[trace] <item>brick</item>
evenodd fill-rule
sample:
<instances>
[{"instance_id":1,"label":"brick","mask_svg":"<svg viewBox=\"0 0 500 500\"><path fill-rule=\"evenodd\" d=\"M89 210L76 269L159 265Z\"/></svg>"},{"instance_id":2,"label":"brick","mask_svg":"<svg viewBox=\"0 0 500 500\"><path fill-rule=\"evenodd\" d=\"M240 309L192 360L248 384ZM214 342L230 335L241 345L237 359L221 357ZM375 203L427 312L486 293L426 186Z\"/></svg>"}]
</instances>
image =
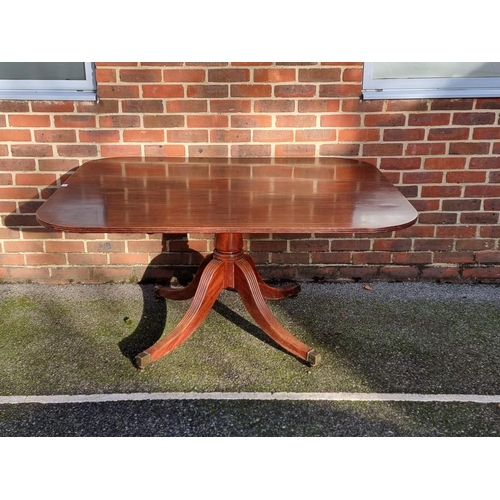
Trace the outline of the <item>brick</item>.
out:
<instances>
[{"instance_id":1,"label":"brick","mask_svg":"<svg viewBox=\"0 0 500 500\"><path fill-rule=\"evenodd\" d=\"M222 69L208 69L208 81L221 83L222 82L246 82L250 81L250 70L245 68L226 68Z\"/></svg>"},{"instance_id":2,"label":"brick","mask_svg":"<svg viewBox=\"0 0 500 500\"><path fill-rule=\"evenodd\" d=\"M49 159L38 159L39 167L41 171L65 171L75 168L81 163L77 160L69 159L56 159L53 158Z\"/></svg>"},{"instance_id":3,"label":"brick","mask_svg":"<svg viewBox=\"0 0 500 500\"><path fill-rule=\"evenodd\" d=\"M40 186L44 185L55 184L56 180L56 175L52 173L17 173L16 176L16 185L21 186Z\"/></svg>"},{"instance_id":4,"label":"brick","mask_svg":"<svg viewBox=\"0 0 500 500\"><path fill-rule=\"evenodd\" d=\"M342 75L342 81L345 82L353 82L357 83L362 81L363 75L363 70L360 68L347 68L343 70Z\"/></svg>"},{"instance_id":5,"label":"brick","mask_svg":"<svg viewBox=\"0 0 500 500\"><path fill-rule=\"evenodd\" d=\"M438 264L441 263L472 263L474 260L474 252L459 252L453 251L455 252L438 252L434 254L434 262Z\"/></svg>"},{"instance_id":6,"label":"brick","mask_svg":"<svg viewBox=\"0 0 500 500\"><path fill-rule=\"evenodd\" d=\"M316 126L316 116L312 115L278 115L276 118L276 127L287 127L308 128Z\"/></svg>"},{"instance_id":7,"label":"brick","mask_svg":"<svg viewBox=\"0 0 500 500\"><path fill-rule=\"evenodd\" d=\"M123 128L140 127L140 117L135 115L111 115L107 116L99 116L99 127Z\"/></svg>"},{"instance_id":8,"label":"brick","mask_svg":"<svg viewBox=\"0 0 500 500\"><path fill-rule=\"evenodd\" d=\"M170 68L163 71L163 80L166 82L184 82L188 83L197 82L204 82L206 77L206 73L204 69L174 69Z\"/></svg>"},{"instance_id":9,"label":"brick","mask_svg":"<svg viewBox=\"0 0 500 500\"><path fill-rule=\"evenodd\" d=\"M36 130L34 132L35 142L48 142L52 143L63 142L76 142L76 130Z\"/></svg>"},{"instance_id":10,"label":"brick","mask_svg":"<svg viewBox=\"0 0 500 500\"><path fill-rule=\"evenodd\" d=\"M358 127L361 123L361 116L357 114L347 114L342 113L338 114L330 115L325 115L321 116L320 121L320 125L323 127Z\"/></svg>"},{"instance_id":11,"label":"brick","mask_svg":"<svg viewBox=\"0 0 500 500\"><path fill-rule=\"evenodd\" d=\"M426 251L424 250L433 251L451 251L453 248L454 239L440 239L442 238L426 239L424 238L420 239L416 238L414 242L414 250L419 251Z\"/></svg>"},{"instance_id":12,"label":"brick","mask_svg":"<svg viewBox=\"0 0 500 500\"><path fill-rule=\"evenodd\" d=\"M411 183L420 184L438 184L442 183L443 179L443 173L438 171L433 171L429 172L423 171L418 172L403 172L403 183L408 184L413 184Z\"/></svg>"},{"instance_id":13,"label":"brick","mask_svg":"<svg viewBox=\"0 0 500 500\"><path fill-rule=\"evenodd\" d=\"M298 82L339 82L341 79L341 68L306 68L298 70L299 74Z\"/></svg>"},{"instance_id":14,"label":"brick","mask_svg":"<svg viewBox=\"0 0 500 500\"><path fill-rule=\"evenodd\" d=\"M274 93L275 97L282 98L298 98L315 97L317 89L315 85L276 85L274 88Z\"/></svg>"},{"instance_id":15,"label":"brick","mask_svg":"<svg viewBox=\"0 0 500 500\"><path fill-rule=\"evenodd\" d=\"M425 136L425 131L420 128L406 128L404 129L385 129L383 133L383 137L384 141L397 141L401 142L406 141L416 141L423 140Z\"/></svg>"},{"instance_id":16,"label":"brick","mask_svg":"<svg viewBox=\"0 0 500 500\"><path fill-rule=\"evenodd\" d=\"M163 142L165 134L163 130L125 130L123 133L123 140L126 142Z\"/></svg>"},{"instance_id":17,"label":"brick","mask_svg":"<svg viewBox=\"0 0 500 500\"><path fill-rule=\"evenodd\" d=\"M440 127L438 128L433 128L429 129L428 136L428 140L441 140L445 141L458 140L468 140L470 132L470 128L458 127Z\"/></svg>"},{"instance_id":18,"label":"brick","mask_svg":"<svg viewBox=\"0 0 500 500\"><path fill-rule=\"evenodd\" d=\"M380 277L386 277L391 280L400 281L416 280L419 276L419 271L416 267L398 266L382 266L380 269Z\"/></svg>"},{"instance_id":19,"label":"brick","mask_svg":"<svg viewBox=\"0 0 500 500\"><path fill-rule=\"evenodd\" d=\"M346 83L344 84L324 84L320 85L319 90L319 97L361 97L361 83L351 84Z\"/></svg>"},{"instance_id":20,"label":"brick","mask_svg":"<svg viewBox=\"0 0 500 500\"><path fill-rule=\"evenodd\" d=\"M150 99L139 99L137 100L124 100L121 102L122 108L123 113L161 113L164 111L163 102L162 100Z\"/></svg>"},{"instance_id":21,"label":"brick","mask_svg":"<svg viewBox=\"0 0 500 500\"><path fill-rule=\"evenodd\" d=\"M253 142L293 142L293 131L289 130L255 130L253 134ZM302 141L307 139L297 137L297 140Z\"/></svg>"},{"instance_id":22,"label":"brick","mask_svg":"<svg viewBox=\"0 0 500 500\"><path fill-rule=\"evenodd\" d=\"M411 143L407 144L405 151L405 155L418 156L437 155L441 155L446 154L446 143L435 143L425 142L423 143Z\"/></svg>"},{"instance_id":23,"label":"brick","mask_svg":"<svg viewBox=\"0 0 500 500\"><path fill-rule=\"evenodd\" d=\"M184 97L184 88L182 85L168 84L161 85L142 85L142 98L175 98ZM135 96L121 96L124 97L139 97L134 95Z\"/></svg>"},{"instance_id":24,"label":"brick","mask_svg":"<svg viewBox=\"0 0 500 500\"><path fill-rule=\"evenodd\" d=\"M500 185L472 185L465 187L465 197L477 198L486 197L493 198L500 197Z\"/></svg>"},{"instance_id":25,"label":"brick","mask_svg":"<svg viewBox=\"0 0 500 500\"><path fill-rule=\"evenodd\" d=\"M271 240L265 240L261 241L257 240L252 240L250 243L250 252L285 252L287 249L287 241Z\"/></svg>"},{"instance_id":26,"label":"brick","mask_svg":"<svg viewBox=\"0 0 500 500\"><path fill-rule=\"evenodd\" d=\"M476 255L476 261L480 263L496 263L496 264L500 263L500 252L498 251L491 251L487 252L477 252Z\"/></svg>"},{"instance_id":27,"label":"brick","mask_svg":"<svg viewBox=\"0 0 500 500\"><path fill-rule=\"evenodd\" d=\"M428 101L424 99L416 99L412 100L406 99L400 100L387 100L387 111L391 112L398 111L428 111Z\"/></svg>"},{"instance_id":28,"label":"brick","mask_svg":"<svg viewBox=\"0 0 500 500\"><path fill-rule=\"evenodd\" d=\"M14 281L31 282L47 282L50 277L49 269L47 268L22 267L20 268L10 267L9 270L9 274L10 278Z\"/></svg>"},{"instance_id":29,"label":"brick","mask_svg":"<svg viewBox=\"0 0 500 500\"><path fill-rule=\"evenodd\" d=\"M186 151L184 145L144 145L144 151L146 156L159 157L182 157L186 156Z\"/></svg>"},{"instance_id":30,"label":"brick","mask_svg":"<svg viewBox=\"0 0 500 500\"><path fill-rule=\"evenodd\" d=\"M208 106L207 101L201 100L196 100L183 99L179 100L168 100L166 103L166 108L168 113L188 113L205 112L208 110Z\"/></svg>"},{"instance_id":31,"label":"brick","mask_svg":"<svg viewBox=\"0 0 500 500\"><path fill-rule=\"evenodd\" d=\"M81 253L85 250L83 241L77 241L55 240L50 241L45 241L45 248L46 252L51 253L58 253L77 252Z\"/></svg>"},{"instance_id":32,"label":"brick","mask_svg":"<svg viewBox=\"0 0 500 500\"><path fill-rule=\"evenodd\" d=\"M498 98L478 98L480 99L476 99L476 109L500 109L500 99Z\"/></svg>"},{"instance_id":33,"label":"brick","mask_svg":"<svg viewBox=\"0 0 500 500\"><path fill-rule=\"evenodd\" d=\"M44 251L44 246L42 241L27 241L21 240L23 241L5 241L4 246L5 252L20 253L25 253L30 252L35 253L39 253Z\"/></svg>"},{"instance_id":34,"label":"brick","mask_svg":"<svg viewBox=\"0 0 500 500\"><path fill-rule=\"evenodd\" d=\"M112 143L120 141L120 132L116 130L96 129L98 130L80 130L78 134L80 142L88 142L105 143L112 142Z\"/></svg>"},{"instance_id":35,"label":"brick","mask_svg":"<svg viewBox=\"0 0 500 500\"><path fill-rule=\"evenodd\" d=\"M450 143L449 150L449 155L475 155L488 154L490 145L486 142L480 142L476 143L472 142L465 143Z\"/></svg>"},{"instance_id":36,"label":"brick","mask_svg":"<svg viewBox=\"0 0 500 500\"><path fill-rule=\"evenodd\" d=\"M410 114L408 120L408 126L428 126L449 125L451 116L450 113L421 113L419 114Z\"/></svg>"},{"instance_id":37,"label":"brick","mask_svg":"<svg viewBox=\"0 0 500 500\"><path fill-rule=\"evenodd\" d=\"M459 212L464 211L477 211L481 209L481 199L457 199L455 200L443 200L443 210L455 211Z\"/></svg>"},{"instance_id":38,"label":"brick","mask_svg":"<svg viewBox=\"0 0 500 500\"><path fill-rule=\"evenodd\" d=\"M136 82L140 83L145 82L162 82L162 74L161 70L157 69L126 69L124 70L119 70L119 78L121 82Z\"/></svg>"},{"instance_id":39,"label":"brick","mask_svg":"<svg viewBox=\"0 0 500 500\"><path fill-rule=\"evenodd\" d=\"M432 267L421 270L423 271L421 275L422 279L428 280L445 281L454 280L459 277L459 269L456 267Z\"/></svg>"},{"instance_id":40,"label":"brick","mask_svg":"<svg viewBox=\"0 0 500 500\"><path fill-rule=\"evenodd\" d=\"M329 241L325 239L313 239L309 240L294 240L290 241L290 250L293 252L329 252Z\"/></svg>"},{"instance_id":41,"label":"brick","mask_svg":"<svg viewBox=\"0 0 500 500\"><path fill-rule=\"evenodd\" d=\"M460 224L498 224L498 213L494 212L468 212L460 214Z\"/></svg>"},{"instance_id":42,"label":"brick","mask_svg":"<svg viewBox=\"0 0 500 500\"><path fill-rule=\"evenodd\" d=\"M226 99L228 100L210 100L209 104L210 106L210 111L214 113L247 113L251 112L252 105L250 100Z\"/></svg>"},{"instance_id":43,"label":"brick","mask_svg":"<svg viewBox=\"0 0 500 500\"><path fill-rule=\"evenodd\" d=\"M406 123L406 116L403 114L378 114L374 113L365 115L364 120L364 126L371 127L393 127L404 126Z\"/></svg>"},{"instance_id":44,"label":"brick","mask_svg":"<svg viewBox=\"0 0 500 500\"><path fill-rule=\"evenodd\" d=\"M109 83L116 83L117 79L117 77L116 70L107 68L101 68L97 67L95 71L96 79L96 80L99 84L104 82Z\"/></svg>"},{"instance_id":45,"label":"brick","mask_svg":"<svg viewBox=\"0 0 500 500\"><path fill-rule=\"evenodd\" d=\"M291 68L284 69L282 68L261 68L254 70L254 81L259 83L266 82L281 82L296 81L296 70Z\"/></svg>"},{"instance_id":46,"label":"brick","mask_svg":"<svg viewBox=\"0 0 500 500\"><path fill-rule=\"evenodd\" d=\"M390 252L379 252L371 251L373 252L360 253L354 252L352 255L352 261L353 265L360 264L384 264L391 263L392 260Z\"/></svg>"},{"instance_id":47,"label":"brick","mask_svg":"<svg viewBox=\"0 0 500 500\"><path fill-rule=\"evenodd\" d=\"M428 158L424 160L424 168L431 170L431 169L440 170L461 169L465 168L466 161L465 158L454 158L445 157L441 158Z\"/></svg>"},{"instance_id":48,"label":"brick","mask_svg":"<svg viewBox=\"0 0 500 500\"><path fill-rule=\"evenodd\" d=\"M67 255L68 263L69 265L82 266L99 266L106 265L108 261L108 256L103 254L89 253L70 253Z\"/></svg>"},{"instance_id":49,"label":"brick","mask_svg":"<svg viewBox=\"0 0 500 500\"><path fill-rule=\"evenodd\" d=\"M474 158L470 158L469 169L500 169L500 156L498 157L488 157L480 158L482 157Z\"/></svg>"},{"instance_id":50,"label":"brick","mask_svg":"<svg viewBox=\"0 0 500 500\"><path fill-rule=\"evenodd\" d=\"M227 127L229 122L228 116L222 115L194 115L192 116L187 116L187 126L190 128L208 128Z\"/></svg>"},{"instance_id":51,"label":"brick","mask_svg":"<svg viewBox=\"0 0 500 500\"><path fill-rule=\"evenodd\" d=\"M119 100L103 99L101 95L99 102L79 101L75 103L76 107L76 111L82 113L104 114L119 113Z\"/></svg>"},{"instance_id":52,"label":"brick","mask_svg":"<svg viewBox=\"0 0 500 500\"><path fill-rule=\"evenodd\" d=\"M255 112L262 113L260 112L268 113L272 113L295 112L295 100L264 100L260 99L254 103Z\"/></svg>"},{"instance_id":53,"label":"brick","mask_svg":"<svg viewBox=\"0 0 500 500\"><path fill-rule=\"evenodd\" d=\"M229 96L229 85L189 85L187 88L187 97L192 98L224 98Z\"/></svg>"},{"instance_id":54,"label":"brick","mask_svg":"<svg viewBox=\"0 0 500 500\"><path fill-rule=\"evenodd\" d=\"M457 251L473 251L493 249L495 245L495 241L490 239L484 239L474 238L476 239L458 240L457 239L456 246Z\"/></svg>"},{"instance_id":55,"label":"brick","mask_svg":"<svg viewBox=\"0 0 500 500\"><path fill-rule=\"evenodd\" d=\"M231 117L231 127L242 128L253 128L268 127L272 126L272 117L267 115L236 115Z\"/></svg>"},{"instance_id":56,"label":"brick","mask_svg":"<svg viewBox=\"0 0 500 500\"><path fill-rule=\"evenodd\" d=\"M320 146L319 154L322 156L359 156L360 145L352 143L353 144L344 143L346 144L324 144Z\"/></svg>"},{"instance_id":57,"label":"brick","mask_svg":"<svg viewBox=\"0 0 500 500\"><path fill-rule=\"evenodd\" d=\"M29 114L27 115L18 114L14 115L8 115L9 123L10 127L50 127L50 115L43 115Z\"/></svg>"},{"instance_id":58,"label":"brick","mask_svg":"<svg viewBox=\"0 0 500 500\"><path fill-rule=\"evenodd\" d=\"M252 84L248 85L240 84L232 84L230 90L230 96L234 98L243 97L270 97L272 94L272 89L271 85L262 85Z\"/></svg>"},{"instance_id":59,"label":"brick","mask_svg":"<svg viewBox=\"0 0 500 500\"><path fill-rule=\"evenodd\" d=\"M363 155L368 156L401 156L403 149L403 144L388 144L363 144Z\"/></svg>"},{"instance_id":60,"label":"brick","mask_svg":"<svg viewBox=\"0 0 500 500\"><path fill-rule=\"evenodd\" d=\"M28 113L30 110L28 102L20 101L0 101L0 112L7 113Z\"/></svg>"},{"instance_id":61,"label":"brick","mask_svg":"<svg viewBox=\"0 0 500 500\"><path fill-rule=\"evenodd\" d=\"M96 116L92 115L74 114L69 115L56 115L54 118L54 123L55 127L66 128L92 128L96 126Z\"/></svg>"},{"instance_id":62,"label":"brick","mask_svg":"<svg viewBox=\"0 0 500 500\"><path fill-rule=\"evenodd\" d=\"M347 98L343 98L341 102L342 104L342 111L348 112L371 113L379 113L383 111L384 100L373 100L365 101L358 99Z\"/></svg>"},{"instance_id":63,"label":"brick","mask_svg":"<svg viewBox=\"0 0 500 500\"><path fill-rule=\"evenodd\" d=\"M440 226L436 228L436 237L441 238L476 238L477 226Z\"/></svg>"},{"instance_id":64,"label":"brick","mask_svg":"<svg viewBox=\"0 0 500 500\"><path fill-rule=\"evenodd\" d=\"M167 140L170 142L187 142L185 143L194 142L208 142L208 131L204 130L168 130L167 133Z\"/></svg>"},{"instance_id":65,"label":"brick","mask_svg":"<svg viewBox=\"0 0 500 500\"><path fill-rule=\"evenodd\" d=\"M495 113L491 112L485 112L473 113L475 112L467 113L460 113L456 112L458 113L454 113L452 123L455 125L486 125L495 123Z\"/></svg>"},{"instance_id":66,"label":"brick","mask_svg":"<svg viewBox=\"0 0 500 500\"><path fill-rule=\"evenodd\" d=\"M457 213L436 212L438 213L432 212L427 212L419 214L419 223L426 224L456 224L457 220Z\"/></svg>"},{"instance_id":67,"label":"brick","mask_svg":"<svg viewBox=\"0 0 500 500\"><path fill-rule=\"evenodd\" d=\"M112 145L107 144L101 146L101 156L105 157L122 156L142 156L142 151L140 145L118 145L120 144Z\"/></svg>"},{"instance_id":68,"label":"brick","mask_svg":"<svg viewBox=\"0 0 500 500\"><path fill-rule=\"evenodd\" d=\"M46 253L44 254L28 254L25 256L26 260L26 264L29 266L43 266L66 265L66 256L63 254L54 254Z\"/></svg>"},{"instance_id":69,"label":"brick","mask_svg":"<svg viewBox=\"0 0 500 500\"><path fill-rule=\"evenodd\" d=\"M393 264L398 264L414 265L431 264L433 252L412 252L410 253L397 253L393 254Z\"/></svg>"},{"instance_id":70,"label":"brick","mask_svg":"<svg viewBox=\"0 0 500 500\"><path fill-rule=\"evenodd\" d=\"M431 111L440 110L468 110L472 109L474 100L472 99L433 99L431 102Z\"/></svg>"},{"instance_id":71,"label":"brick","mask_svg":"<svg viewBox=\"0 0 500 500\"><path fill-rule=\"evenodd\" d=\"M201 145L199 146L188 146L188 155L191 157L228 157L228 147L224 145Z\"/></svg>"},{"instance_id":72,"label":"brick","mask_svg":"<svg viewBox=\"0 0 500 500\"><path fill-rule=\"evenodd\" d=\"M326 142L335 141L337 132L333 129L309 129L304 130L296 130L296 141L303 142L308 142L312 141L321 142Z\"/></svg>"},{"instance_id":73,"label":"brick","mask_svg":"<svg viewBox=\"0 0 500 500\"><path fill-rule=\"evenodd\" d=\"M485 140L500 139L500 127L485 127L481 128L473 128L473 134L472 138L475 140Z\"/></svg>"},{"instance_id":74,"label":"brick","mask_svg":"<svg viewBox=\"0 0 500 500\"><path fill-rule=\"evenodd\" d=\"M271 145L235 145L230 147L231 156L238 157L271 157Z\"/></svg>"},{"instance_id":75,"label":"brick","mask_svg":"<svg viewBox=\"0 0 500 500\"><path fill-rule=\"evenodd\" d=\"M462 186L454 186L440 185L438 186L422 186L421 193L421 197L441 198L448 197L460 197L462 190Z\"/></svg>"},{"instance_id":76,"label":"brick","mask_svg":"<svg viewBox=\"0 0 500 500\"><path fill-rule=\"evenodd\" d=\"M383 170L411 170L420 169L421 159L417 158L404 157L402 158L380 158L380 168Z\"/></svg>"},{"instance_id":77,"label":"brick","mask_svg":"<svg viewBox=\"0 0 500 500\"><path fill-rule=\"evenodd\" d=\"M399 252L408 252L411 248L411 241L407 239L394 238L392 239L375 239L373 243L373 251Z\"/></svg>"},{"instance_id":78,"label":"brick","mask_svg":"<svg viewBox=\"0 0 500 500\"><path fill-rule=\"evenodd\" d=\"M21 254L0 254L0 266L20 265L24 265L25 263L25 256Z\"/></svg>"},{"instance_id":79,"label":"brick","mask_svg":"<svg viewBox=\"0 0 500 500\"><path fill-rule=\"evenodd\" d=\"M468 279L468 278L478 280L495 280L495 283L500 277L500 269L497 267L480 267L478 268L467 268L463 270L462 274L463 278Z\"/></svg>"},{"instance_id":80,"label":"brick","mask_svg":"<svg viewBox=\"0 0 500 500\"><path fill-rule=\"evenodd\" d=\"M484 200L484 210L487 211L500 211L500 199L494 199L490 198Z\"/></svg>"},{"instance_id":81,"label":"brick","mask_svg":"<svg viewBox=\"0 0 500 500\"><path fill-rule=\"evenodd\" d=\"M251 134L250 130L211 130L210 133L210 142L251 142ZM260 140L254 136L256 141ZM255 131L256 134L262 131Z\"/></svg>"},{"instance_id":82,"label":"brick","mask_svg":"<svg viewBox=\"0 0 500 500\"><path fill-rule=\"evenodd\" d=\"M301 113L310 113L333 112L338 112L340 109L340 99L315 99L313 100L302 100L298 101L298 111Z\"/></svg>"},{"instance_id":83,"label":"brick","mask_svg":"<svg viewBox=\"0 0 500 500\"><path fill-rule=\"evenodd\" d=\"M340 142L361 142L380 141L380 131L377 129L370 129L354 128L352 129L341 129L338 131L339 137Z\"/></svg>"},{"instance_id":84,"label":"brick","mask_svg":"<svg viewBox=\"0 0 500 500\"><path fill-rule=\"evenodd\" d=\"M299 157L304 156L315 156L315 148L313 145L299 144L290 144L288 145L276 145L275 150L277 156L295 156Z\"/></svg>"},{"instance_id":85,"label":"brick","mask_svg":"<svg viewBox=\"0 0 500 500\"><path fill-rule=\"evenodd\" d=\"M145 128L169 128L184 127L185 123L185 118L181 115L171 115L168 114L164 115L145 115L143 119Z\"/></svg>"},{"instance_id":86,"label":"brick","mask_svg":"<svg viewBox=\"0 0 500 500\"><path fill-rule=\"evenodd\" d=\"M70 157L98 157L98 151L96 145L56 145L57 151L59 156Z\"/></svg>"},{"instance_id":87,"label":"brick","mask_svg":"<svg viewBox=\"0 0 500 500\"><path fill-rule=\"evenodd\" d=\"M51 145L11 145L11 152L13 157L33 157L35 158L40 157L44 157L53 156L53 150Z\"/></svg>"},{"instance_id":88,"label":"brick","mask_svg":"<svg viewBox=\"0 0 500 500\"><path fill-rule=\"evenodd\" d=\"M31 133L29 130L15 129L0 129L0 141L11 142L23 142L21 141L27 142L31 141Z\"/></svg>"},{"instance_id":89,"label":"brick","mask_svg":"<svg viewBox=\"0 0 500 500\"><path fill-rule=\"evenodd\" d=\"M451 172L447 172L446 177L446 183L458 183L462 184L473 183L484 183L486 180L486 171L455 171Z\"/></svg>"}]
</instances>

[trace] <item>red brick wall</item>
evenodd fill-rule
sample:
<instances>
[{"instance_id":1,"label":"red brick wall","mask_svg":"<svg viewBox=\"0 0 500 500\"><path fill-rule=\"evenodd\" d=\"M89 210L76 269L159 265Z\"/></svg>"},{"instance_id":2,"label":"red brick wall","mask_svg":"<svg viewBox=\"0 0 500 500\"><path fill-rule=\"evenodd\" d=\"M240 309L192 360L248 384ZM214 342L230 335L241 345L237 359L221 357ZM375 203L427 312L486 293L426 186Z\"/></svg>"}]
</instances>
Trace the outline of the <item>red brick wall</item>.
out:
<instances>
[{"instance_id":1,"label":"red brick wall","mask_svg":"<svg viewBox=\"0 0 500 500\"><path fill-rule=\"evenodd\" d=\"M92 158L128 155L165 156L327 156L362 157L379 168L395 183L420 212L418 224L404 231L374 236L255 235L247 239L247 247L266 277L285 277L297 279L434 280L500 281L499 217L500 201L500 99L452 99L360 101L362 63L97 63L99 102L0 101L0 280L9 282L128 281L170 276L175 272L197 263L213 244L203 235L85 235L51 232L37 225L34 212L81 162Z\"/></svg>"}]
</instances>

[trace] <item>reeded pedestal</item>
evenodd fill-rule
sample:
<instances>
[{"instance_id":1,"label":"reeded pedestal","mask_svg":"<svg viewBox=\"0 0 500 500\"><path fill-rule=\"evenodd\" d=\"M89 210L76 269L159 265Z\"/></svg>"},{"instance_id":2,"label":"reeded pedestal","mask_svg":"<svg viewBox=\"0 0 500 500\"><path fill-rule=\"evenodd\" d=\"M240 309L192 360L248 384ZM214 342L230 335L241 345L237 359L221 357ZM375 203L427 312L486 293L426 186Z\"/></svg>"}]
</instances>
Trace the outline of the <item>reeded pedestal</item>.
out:
<instances>
[{"instance_id":1,"label":"reeded pedestal","mask_svg":"<svg viewBox=\"0 0 500 500\"><path fill-rule=\"evenodd\" d=\"M184 317L170 333L152 346L136 356L136 365L142 369L172 351L189 338L205 319L221 291L227 288L236 290L240 295L245 306L254 320L267 335L285 350L312 366L317 365L320 361L320 356L315 350L299 341L279 323L266 304L265 299L274 300L293 296L300 291L300 286L291 286L276 288L267 285L259 275L252 259L244 253L242 233L223 233L216 235L214 253L205 258L193 280L189 285L181 289L162 287L158 290L159 295L167 299L176 300L193 299Z\"/></svg>"}]
</instances>

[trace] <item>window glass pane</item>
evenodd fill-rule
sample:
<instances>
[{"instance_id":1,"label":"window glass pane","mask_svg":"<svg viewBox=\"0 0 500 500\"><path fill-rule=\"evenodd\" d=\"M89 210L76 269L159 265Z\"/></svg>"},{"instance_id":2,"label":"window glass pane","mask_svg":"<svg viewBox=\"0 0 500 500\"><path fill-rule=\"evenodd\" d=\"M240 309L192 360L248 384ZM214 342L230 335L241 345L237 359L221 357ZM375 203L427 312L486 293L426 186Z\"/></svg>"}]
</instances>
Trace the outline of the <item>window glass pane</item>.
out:
<instances>
[{"instance_id":1,"label":"window glass pane","mask_svg":"<svg viewBox=\"0 0 500 500\"><path fill-rule=\"evenodd\" d=\"M86 80L85 69L85 64L82 62L0 62L0 79L5 80Z\"/></svg>"},{"instance_id":2,"label":"window glass pane","mask_svg":"<svg viewBox=\"0 0 500 500\"><path fill-rule=\"evenodd\" d=\"M397 62L383 63L381 62L373 64L373 79L380 79L403 78L405 79L418 78L467 78L500 77L500 62Z\"/></svg>"}]
</instances>

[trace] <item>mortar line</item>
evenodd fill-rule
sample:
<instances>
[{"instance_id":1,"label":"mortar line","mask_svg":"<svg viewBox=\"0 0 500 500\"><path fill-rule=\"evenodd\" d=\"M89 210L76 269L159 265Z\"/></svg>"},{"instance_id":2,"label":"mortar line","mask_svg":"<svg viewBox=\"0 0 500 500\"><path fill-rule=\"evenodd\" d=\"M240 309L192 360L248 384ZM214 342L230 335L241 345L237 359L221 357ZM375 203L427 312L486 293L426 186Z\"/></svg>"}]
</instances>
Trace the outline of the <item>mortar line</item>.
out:
<instances>
[{"instance_id":1,"label":"mortar line","mask_svg":"<svg viewBox=\"0 0 500 500\"><path fill-rule=\"evenodd\" d=\"M460 394L426 394L404 393L371 393L325 392L195 392L166 392L164 393L121 393L99 394L53 395L36 395L24 396L20 395L6 396L0 396L0 405L9 404L69 404L115 402L126 401L132 402L136 401L171 400L213 400L228 401L232 400L289 401L353 401L374 402L378 401L393 402L435 402L448 403L452 402L471 403L500 403L500 395Z\"/></svg>"}]
</instances>

